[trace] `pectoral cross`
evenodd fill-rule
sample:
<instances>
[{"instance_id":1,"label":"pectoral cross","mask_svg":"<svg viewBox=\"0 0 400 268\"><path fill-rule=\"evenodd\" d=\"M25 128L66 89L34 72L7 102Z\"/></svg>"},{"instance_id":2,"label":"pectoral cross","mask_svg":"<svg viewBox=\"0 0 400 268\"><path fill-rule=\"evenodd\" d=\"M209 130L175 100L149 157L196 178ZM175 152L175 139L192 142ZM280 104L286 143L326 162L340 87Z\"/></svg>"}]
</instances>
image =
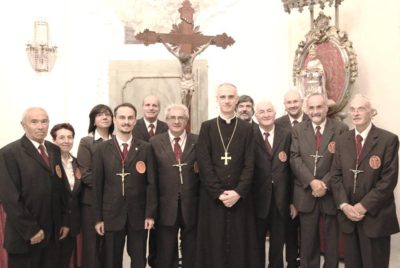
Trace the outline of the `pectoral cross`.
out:
<instances>
[{"instance_id":1,"label":"pectoral cross","mask_svg":"<svg viewBox=\"0 0 400 268\"><path fill-rule=\"evenodd\" d=\"M122 169L121 173L117 173L116 175L121 176L122 188L122 194L124 197L124 187L125 177L131 174L129 173L125 173L124 170L124 166L122 166Z\"/></svg>"},{"instance_id":2,"label":"pectoral cross","mask_svg":"<svg viewBox=\"0 0 400 268\"><path fill-rule=\"evenodd\" d=\"M188 164L186 163L181 163L180 159L178 159L178 164L171 165L174 167L178 167L179 172L180 176L180 181L182 185L183 183L182 170L182 166L184 166Z\"/></svg>"},{"instance_id":3,"label":"pectoral cross","mask_svg":"<svg viewBox=\"0 0 400 268\"><path fill-rule=\"evenodd\" d=\"M358 174L364 172L363 170L358 170L358 164L356 164L356 169L349 169L352 173L353 171L354 176L354 180L353 193L354 194L356 190L356 186Z\"/></svg>"},{"instance_id":4,"label":"pectoral cross","mask_svg":"<svg viewBox=\"0 0 400 268\"><path fill-rule=\"evenodd\" d=\"M314 169L313 176L315 177L316 175L317 163L320 157L321 159L323 156L318 154L318 149L315 154L316 155L309 155L314 158Z\"/></svg>"},{"instance_id":5,"label":"pectoral cross","mask_svg":"<svg viewBox=\"0 0 400 268\"><path fill-rule=\"evenodd\" d=\"M228 165L228 161L232 159L231 158L230 155L228 158L228 153L229 152L225 151L224 156L221 156L221 160L225 161L224 162L224 165Z\"/></svg>"}]
</instances>

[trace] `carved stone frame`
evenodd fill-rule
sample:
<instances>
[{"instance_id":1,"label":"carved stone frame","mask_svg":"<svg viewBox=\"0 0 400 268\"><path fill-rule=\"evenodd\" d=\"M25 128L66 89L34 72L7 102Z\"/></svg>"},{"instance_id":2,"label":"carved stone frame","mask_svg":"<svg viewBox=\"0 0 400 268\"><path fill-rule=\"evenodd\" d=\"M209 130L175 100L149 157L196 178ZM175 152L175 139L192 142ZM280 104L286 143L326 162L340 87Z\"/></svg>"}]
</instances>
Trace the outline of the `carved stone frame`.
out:
<instances>
[{"instance_id":1,"label":"carved stone frame","mask_svg":"<svg viewBox=\"0 0 400 268\"><path fill-rule=\"evenodd\" d=\"M328 116L334 116L345 117L340 113L347 104L351 96L355 80L358 74L356 54L346 32L340 30L334 26L330 25L330 18L321 12L318 17L314 20L312 29L305 35L305 41L301 41L296 49L293 66L293 81L295 85L298 76L308 60L309 47L313 44L317 46L318 52L326 52L327 57L320 59L325 67L328 71L327 76L332 75L326 78L326 87L328 98L333 99L336 103L329 107ZM330 56L329 53L334 54L339 57Z\"/></svg>"}]
</instances>

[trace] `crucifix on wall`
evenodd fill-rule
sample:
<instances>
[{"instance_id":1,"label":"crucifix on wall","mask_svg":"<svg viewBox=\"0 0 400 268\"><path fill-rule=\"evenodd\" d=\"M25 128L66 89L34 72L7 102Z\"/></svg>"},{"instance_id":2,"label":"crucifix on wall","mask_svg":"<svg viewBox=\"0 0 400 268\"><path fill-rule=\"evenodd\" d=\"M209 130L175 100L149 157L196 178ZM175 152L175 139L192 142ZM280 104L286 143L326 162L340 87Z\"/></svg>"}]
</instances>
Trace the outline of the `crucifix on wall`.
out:
<instances>
[{"instance_id":1,"label":"crucifix on wall","mask_svg":"<svg viewBox=\"0 0 400 268\"><path fill-rule=\"evenodd\" d=\"M181 65L181 96L182 104L186 105L190 113L192 96L195 89L195 85L193 75L193 63L197 55L204 51L209 45L225 48L233 44L235 41L225 33L214 36L207 36L202 34L199 29L199 26L194 26L193 16L194 10L189 0L184 0L179 10L181 22L178 24L173 24L172 29L169 33L158 33L147 29L135 36L136 39L142 42L146 45L158 43L162 43L167 49L171 53L178 59Z\"/></svg>"}]
</instances>

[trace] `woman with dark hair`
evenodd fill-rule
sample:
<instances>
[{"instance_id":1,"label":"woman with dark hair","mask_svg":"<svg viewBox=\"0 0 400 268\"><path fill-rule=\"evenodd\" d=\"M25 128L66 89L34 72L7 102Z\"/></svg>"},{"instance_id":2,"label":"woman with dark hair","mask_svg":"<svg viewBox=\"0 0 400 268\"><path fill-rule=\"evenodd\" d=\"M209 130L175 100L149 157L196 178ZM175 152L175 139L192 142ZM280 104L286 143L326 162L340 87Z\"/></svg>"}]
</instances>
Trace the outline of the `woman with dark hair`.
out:
<instances>
[{"instance_id":1,"label":"woman with dark hair","mask_svg":"<svg viewBox=\"0 0 400 268\"><path fill-rule=\"evenodd\" d=\"M89 135L81 139L78 149L77 159L82 172L82 176L83 190L81 199L82 207L82 234L83 238L82 267L87 268L96 268L101 267L99 252L102 245L100 237L97 237L94 227L96 223L92 205L93 205L94 193L92 190L92 168L91 166L93 154L99 144L104 141L110 139L114 129L113 120L113 114L111 108L103 104L99 104L92 108L89 115L90 120L88 130Z\"/></svg>"},{"instance_id":2,"label":"woman with dark hair","mask_svg":"<svg viewBox=\"0 0 400 268\"><path fill-rule=\"evenodd\" d=\"M81 222L80 219L80 206L79 197L81 190L81 173L78 166L76 158L70 154L73 145L75 134L73 126L68 123L63 123L55 125L51 130L50 133L53 139L53 142L60 147L62 164L66 174L67 179L64 183L68 193L68 210L70 225L69 235L60 241L60 257L59 259L60 267L65 268L69 267L71 257L74 251L76 243L76 238L80 231Z\"/></svg>"}]
</instances>

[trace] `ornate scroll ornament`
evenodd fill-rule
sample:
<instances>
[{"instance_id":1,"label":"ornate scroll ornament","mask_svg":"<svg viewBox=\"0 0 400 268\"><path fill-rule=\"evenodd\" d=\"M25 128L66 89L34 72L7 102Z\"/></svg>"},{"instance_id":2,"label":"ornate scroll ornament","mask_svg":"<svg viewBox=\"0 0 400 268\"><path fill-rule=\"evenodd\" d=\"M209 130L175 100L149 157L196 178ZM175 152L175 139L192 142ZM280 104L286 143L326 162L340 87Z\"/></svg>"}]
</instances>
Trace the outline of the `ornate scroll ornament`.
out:
<instances>
[{"instance_id":1,"label":"ornate scroll ornament","mask_svg":"<svg viewBox=\"0 0 400 268\"><path fill-rule=\"evenodd\" d=\"M296 9L296 8L301 12L303 11L304 7L310 6L308 7L312 8L315 5L319 5L321 9L325 9L323 8L327 5L332 6L334 2L336 6L340 5L344 0L282 0L284 7L285 12L286 12L290 13L292 9Z\"/></svg>"},{"instance_id":2,"label":"ornate scroll ornament","mask_svg":"<svg viewBox=\"0 0 400 268\"><path fill-rule=\"evenodd\" d=\"M319 16L313 21L313 28L305 35L305 41L300 41L295 53L293 68L293 81L296 86L298 79L310 59L309 54L310 47L317 47L318 54L318 58L322 63L325 73L326 89L328 99L334 100L334 104L329 107L328 115L334 115L340 112L345 107L351 96L352 89L358 73L356 54L346 32L340 31L337 27L329 25L331 18L320 12Z\"/></svg>"}]
</instances>

